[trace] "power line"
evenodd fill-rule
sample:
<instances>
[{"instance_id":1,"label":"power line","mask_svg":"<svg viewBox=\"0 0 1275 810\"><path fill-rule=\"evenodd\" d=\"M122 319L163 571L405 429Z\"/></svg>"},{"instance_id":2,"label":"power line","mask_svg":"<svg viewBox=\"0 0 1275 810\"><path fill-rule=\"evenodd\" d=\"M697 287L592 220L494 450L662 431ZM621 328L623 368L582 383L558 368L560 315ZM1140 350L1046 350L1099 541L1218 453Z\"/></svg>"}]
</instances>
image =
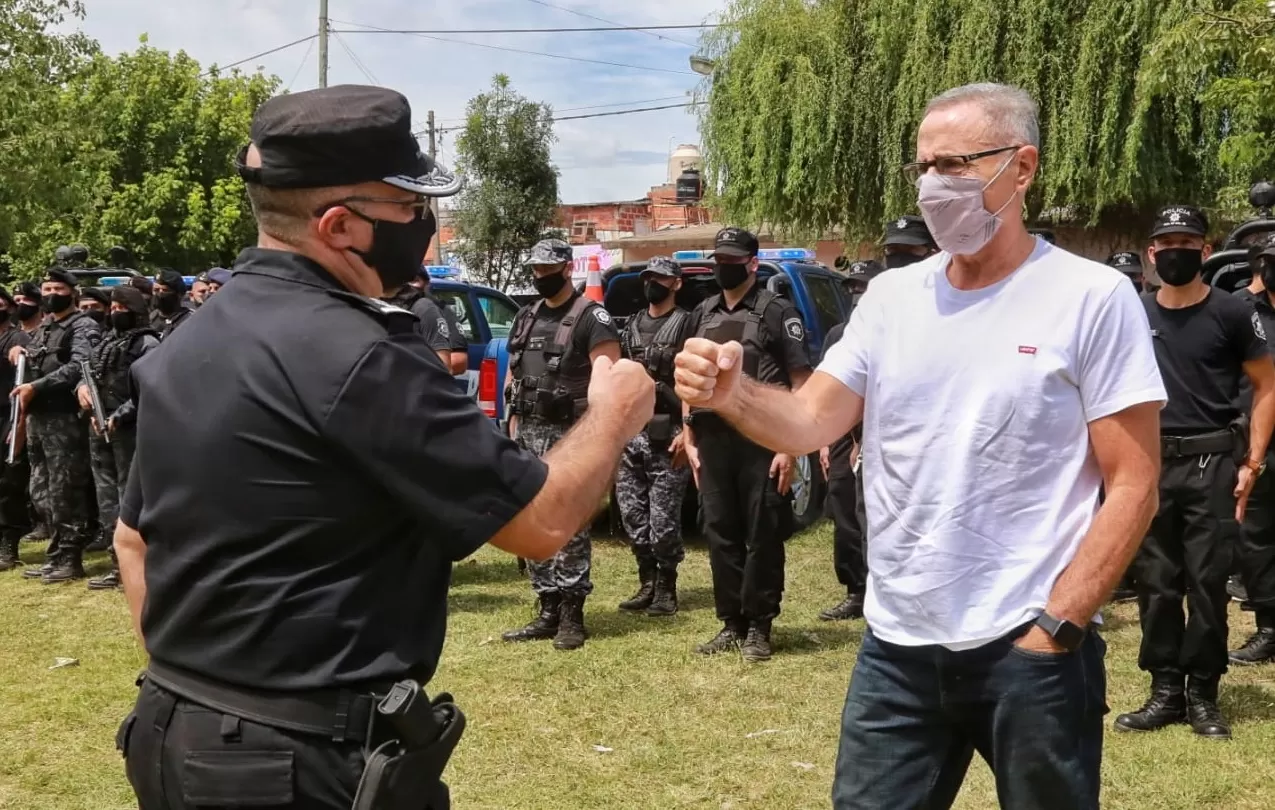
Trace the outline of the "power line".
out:
<instances>
[{"instance_id":1,"label":"power line","mask_svg":"<svg viewBox=\"0 0 1275 810\"><path fill-rule=\"evenodd\" d=\"M337 42L346 53L359 71L374 85L380 85L381 83L370 70L346 43L343 37L339 36L337 31L330 31Z\"/></svg>"},{"instance_id":2,"label":"power line","mask_svg":"<svg viewBox=\"0 0 1275 810\"><path fill-rule=\"evenodd\" d=\"M590 119L594 118L615 116L661 110L687 108L706 103L701 101L695 101L678 104L658 106L580 115L552 117L550 122ZM443 133L464 130L463 125L437 129L437 132ZM423 131L413 134L422 135Z\"/></svg>"},{"instance_id":3,"label":"power line","mask_svg":"<svg viewBox=\"0 0 1275 810\"><path fill-rule=\"evenodd\" d=\"M563 60L640 70L685 75L696 75L689 71L612 62L540 52L435 36L426 34L414 33L412 35L436 41L453 43L488 49ZM344 25L353 25L378 31L396 33L389 29L344 21L336 21Z\"/></svg>"},{"instance_id":4,"label":"power line","mask_svg":"<svg viewBox=\"0 0 1275 810\"><path fill-rule=\"evenodd\" d=\"M575 15L580 17L618 26L624 25L615 21L603 18L573 9L552 4L543 0L528 0L528 1L544 7L554 9ZM653 33L648 34L659 39L683 45L687 47L695 48L697 46L691 43L669 37L666 37Z\"/></svg>"},{"instance_id":5,"label":"power line","mask_svg":"<svg viewBox=\"0 0 1275 810\"><path fill-rule=\"evenodd\" d=\"M313 50L314 44L314 40L311 41L296 71L291 79L285 87L285 90L289 90L296 81L308 61L309 56Z\"/></svg>"},{"instance_id":6,"label":"power line","mask_svg":"<svg viewBox=\"0 0 1275 810\"><path fill-rule=\"evenodd\" d=\"M686 97L683 95L673 96L604 104L573 107L560 108L555 105L549 105L556 113L607 108L640 104L651 104L660 102L677 100ZM464 117L445 119L447 123L450 123L467 120Z\"/></svg>"},{"instance_id":7,"label":"power line","mask_svg":"<svg viewBox=\"0 0 1275 810\"><path fill-rule=\"evenodd\" d=\"M318 35L317 33L293 41L285 44L250 56L240 60L224 65L215 66L209 70L200 75L200 79L226 69L235 67L254 60L295 46L302 43L317 39Z\"/></svg>"},{"instance_id":8,"label":"power line","mask_svg":"<svg viewBox=\"0 0 1275 810\"><path fill-rule=\"evenodd\" d=\"M627 32L647 32L659 30L679 30L716 28L719 24L686 24L682 25L664 25L630 26L620 25L601 27L516 28L496 29L380 29L371 30L351 29L332 29L332 33L395 34L431 34L435 35L454 34L519 34L542 33Z\"/></svg>"}]
</instances>

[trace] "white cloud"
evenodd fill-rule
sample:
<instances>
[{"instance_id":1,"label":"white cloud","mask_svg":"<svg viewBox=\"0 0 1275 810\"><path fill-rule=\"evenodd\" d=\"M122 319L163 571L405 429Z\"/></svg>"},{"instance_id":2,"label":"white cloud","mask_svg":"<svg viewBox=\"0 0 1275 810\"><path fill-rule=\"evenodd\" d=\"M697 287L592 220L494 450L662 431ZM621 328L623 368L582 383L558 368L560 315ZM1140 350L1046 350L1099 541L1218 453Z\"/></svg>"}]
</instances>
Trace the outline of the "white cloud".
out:
<instances>
[{"instance_id":1,"label":"white cloud","mask_svg":"<svg viewBox=\"0 0 1275 810\"><path fill-rule=\"evenodd\" d=\"M442 127L462 121L467 100L486 89L493 73L508 73L515 88L530 99L552 103L560 115L581 115L618 109L560 110L651 99L671 99L639 106L675 105L700 79L688 73L687 58L694 49L671 39L693 44L699 36L696 30L665 31L663 39L638 32L496 35L479 33L448 37L507 48L667 69L668 73L612 67L481 48L407 35L344 33L334 37L329 50L329 83L367 83L371 80L344 50L348 47L378 83L400 90L412 101L414 117L423 128L427 110L433 108ZM172 4L153 0L88 0L83 29L111 53L134 49L143 33L156 48L185 51L203 63L229 63L313 33L317 27L318 0L184 0ZM650 185L665 181L664 161L656 158L674 145L697 141L695 118L684 109L558 122L555 161L563 170L559 190L564 203L642 197ZM329 11L334 29L353 29L351 23L397 29L452 29L601 26L606 24L525 0L330 0ZM552 4L627 25L701 23L726 4L724 0L645 0L640 4L613 0L545 0ZM246 64L277 75L295 91L317 87L317 48L302 44ZM443 136L442 156L453 159L454 149L451 134Z\"/></svg>"}]
</instances>

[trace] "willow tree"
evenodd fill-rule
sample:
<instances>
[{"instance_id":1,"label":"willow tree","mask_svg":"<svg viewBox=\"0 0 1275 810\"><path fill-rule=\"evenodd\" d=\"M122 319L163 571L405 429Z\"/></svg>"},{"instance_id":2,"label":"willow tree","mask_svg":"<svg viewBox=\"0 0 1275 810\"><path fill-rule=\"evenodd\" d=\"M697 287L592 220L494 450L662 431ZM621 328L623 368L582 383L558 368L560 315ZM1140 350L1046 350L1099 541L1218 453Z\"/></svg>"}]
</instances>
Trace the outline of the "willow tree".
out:
<instances>
[{"instance_id":1,"label":"willow tree","mask_svg":"<svg viewBox=\"0 0 1275 810\"><path fill-rule=\"evenodd\" d=\"M1264 4L1263 0L823 0L734 0L704 48L717 67L699 90L708 186L732 221L765 224L792 233L842 229L848 237L876 237L884 220L915 210L915 190L905 182L898 168L914 157L914 135L926 101L947 88L975 81L999 81L1023 87L1041 103L1042 171L1029 203L1030 215L1140 227L1144 214L1163 202L1181 200L1216 206L1224 189L1264 167L1238 155L1228 167L1218 153L1224 142L1234 142L1236 125L1251 126L1255 115L1240 121L1215 94L1215 82L1247 69L1224 49L1189 42L1211 14Z\"/></svg>"}]
</instances>

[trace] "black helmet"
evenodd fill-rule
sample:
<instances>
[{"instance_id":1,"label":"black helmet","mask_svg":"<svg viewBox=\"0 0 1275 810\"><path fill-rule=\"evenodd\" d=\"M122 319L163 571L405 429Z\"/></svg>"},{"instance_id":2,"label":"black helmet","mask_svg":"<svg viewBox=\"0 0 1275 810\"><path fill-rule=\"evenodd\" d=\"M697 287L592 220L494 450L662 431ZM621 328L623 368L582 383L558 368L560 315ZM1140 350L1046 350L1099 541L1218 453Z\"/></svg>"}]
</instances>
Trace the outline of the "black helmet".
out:
<instances>
[{"instance_id":1,"label":"black helmet","mask_svg":"<svg viewBox=\"0 0 1275 810\"><path fill-rule=\"evenodd\" d=\"M63 245L56 248L55 253L55 262L58 264L65 264L71 258L71 247Z\"/></svg>"},{"instance_id":2,"label":"black helmet","mask_svg":"<svg viewBox=\"0 0 1275 810\"><path fill-rule=\"evenodd\" d=\"M130 251L126 248L118 245L111 247L108 251L108 259L111 267L122 268L127 268L132 266L132 257Z\"/></svg>"},{"instance_id":3,"label":"black helmet","mask_svg":"<svg viewBox=\"0 0 1275 810\"><path fill-rule=\"evenodd\" d=\"M87 263L90 254L88 248L80 243L69 247L69 257L70 261L82 264Z\"/></svg>"}]
</instances>

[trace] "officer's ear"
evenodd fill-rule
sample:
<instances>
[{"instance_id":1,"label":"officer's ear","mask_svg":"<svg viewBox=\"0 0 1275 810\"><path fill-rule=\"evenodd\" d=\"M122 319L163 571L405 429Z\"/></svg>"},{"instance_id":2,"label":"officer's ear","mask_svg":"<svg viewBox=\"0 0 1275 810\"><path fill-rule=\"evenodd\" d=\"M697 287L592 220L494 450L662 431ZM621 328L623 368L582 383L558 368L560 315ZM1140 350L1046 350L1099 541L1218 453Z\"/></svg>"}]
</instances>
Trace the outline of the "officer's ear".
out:
<instances>
[{"instance_id":1,"label":"officer's ear","mask_svg":"<svg viewBox=\"0 0 1275 810\"><path fill-rule=\"evenodd\" d=\"M346 251L352 248L359 249L368 249L368 239L363 232L372 227L353 214L344 205L334 204L323 209L314 221L314 227L319 238L331 248L338 251Z\"/></svg>"},{"instance_id":2,"label":"officer's ear","mask_svg":"<svg viewBox=\"0 0 1275 810\"><path fill-rule=\"evenodd\" d=\"M674 282L670 289L675 293L681 290L683 286L683 279L679 278L675 278Z\"/></svg>"},{"instance_id":3,"label":"officer's ear","mask_svg":"<svg viewBox=\"0 0 1275 810\"><path fill-rule=\"evenodd\" d=\"M1202 259L1205 260L1209 259L1212 254L1214 249L1211 243L1206 242L1203 247L1202 252Z\"/></svg>"}]
</instances>

